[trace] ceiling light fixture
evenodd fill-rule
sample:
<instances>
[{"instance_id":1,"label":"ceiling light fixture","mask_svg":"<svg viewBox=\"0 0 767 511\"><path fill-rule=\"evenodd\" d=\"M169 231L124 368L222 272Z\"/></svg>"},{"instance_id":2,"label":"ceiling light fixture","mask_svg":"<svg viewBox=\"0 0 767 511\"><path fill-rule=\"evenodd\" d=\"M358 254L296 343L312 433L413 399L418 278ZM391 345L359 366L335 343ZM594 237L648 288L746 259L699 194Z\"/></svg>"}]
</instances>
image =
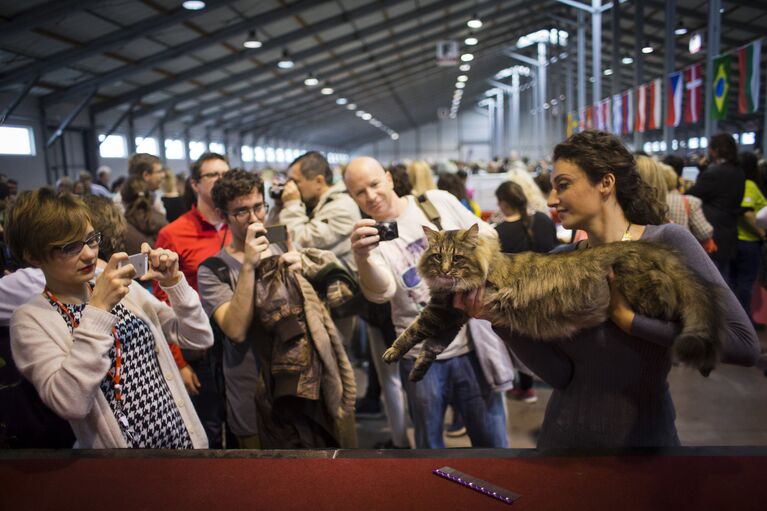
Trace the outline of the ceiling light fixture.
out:
<instances>
[{"instance_id":1,"label":"ceiling light fixture","mask_svg":"<svg viewBox=\"0 0 767 511\"><path fill-rule=\"evenodd\" d=\"M653 52L653 47L648 44L646 44L641 50L643 54L649 54Z\"/></svg>"},{"instance_id":2,"label":"ceiling light fixture","mask_svg":"<svg viewBox=\"0 0 767 511\"><path fill-rule=\"evenodd\" d=\"M473 54L469 53L465 53L460 56L460 60L463 62L471 62L474 58Z\"/></svg>"},{"instance_id":3,"label":"ceiling light fixture","mask_svg":"<svg viewBox=\"0 0 767 511\"><path fill-rule=\"evenodd\" d=\"M310 73L304 81L304 84L309 87L313 87L318 85L319 84L319 80L317 79L313 73Z\"/></svg>"},{"instance_id":4,"label":"ceiling light fixture","mask_svg":"<svg viewBox=\"0 0 767 511\"><path fill-rule=\"evenodd\" d=\"M278 62L277 65L280 69L290 69L294 67L295 63L290 59L289 54L287 50L283 50L282 57Z\"/></svg>"},{"instance_id":5,"label":"ceiling light fixture","mask_svg":"<svg viewBox=\"0 0 767 511\"><path fill-rule=\"evenodd\" d=\"M612 69L608 68L609 69L605 69L603 73L604 73L605 76L611 76L613 73Z\"/></svg>"},{"instance_id":6,"label":"ceiling light fixture","mask_svg":"<svg viewBox=\"0 0 767 511\"><path fill-rule=\"evenodd\" d=\"M372 119L372 115L368 113L364 113L361 117L363 120L368 121Z\"/></svg>"},{"instance_id":7,"label":"ceiling light fixture","mask_svg":"<svg viewBox=\"0 0 767 511\"><path fill-rule=\"evenodd\" d=\"M688 33L688 29L685 26L681 20L678 23L676 28L674 32L676 36L682 36Z\"/></svg>"},{"instance_id":8,"label":"ceiling light fixture","mask_svg":"<svg viewBox=\"0 0 767 511\"><path fill-rule=\"evenodd\" d=\"M467 21L467 25L469 28L476 29L483 27L483 23L479 17L477 13L476 13L472 15L472 17Z\"/></svg>"},{"instance_id":9,"label":"ceiling light fixture","mask_svg":"<svg viewBox=\"0 0 767 511\"><path fill-rule=\"evenodd\" d=\"M339 98L336 100L336 104L342 106L347 104L347 99L345 98Z\"/></svg>"},{"instance_id":10,"label":"ceiling light fixture","mask_svg":"<svg viewBox=\"0 0 767 511\"><path fill-rule=\"evenodd\" d=\"M457 77L457 81L460 82L464 82L468 81L468 76L466 75L460 75Z\"/></svg>"},{"instance_id":11,"label":"ceiling light fixture","mask_svg":"<svg viewBox=\"0 0 767 511\"><path fill-rule=\"evenodd\" d=\"M462 89L464 88L466 84L463 82L457 82L455 85L456 89Z\"/></svg>"},{"instance_id":12,"label":"ceiling light fixture","mask_svg":"<svg viewBox=\"0 0 767 511\"><path fill-rule=\"evenodd\" d=\"M621 61L623 65L628 65L633 63L633 58L631 57L623 57Z\"/></svg>"},{"instance_id":13,"label":"ceiling light fixture","mask_svg":"<svg viewBox=\"0 0 767 511\"><path fill-rule=\"evenodd\" d=\"M250 49L256 49L261 47L262 43L257 37L255 29L248 32L248 35L243 44L244 47Z\"/></svg>"},{"instance_id":14,"label":"ceiling light fixture","mask_svg":"<svg viewBox=\"0 0 767 511\"><path fill-rule=\"evenodd\" d=\"M362 110L358 110L355 115L358 117L361 117L366 114L366 112Z\"/></svg>"},{"instance_id":15,"label":"ceiling light fixture","mask_svg":"<svg viewBox=\"0 0 767 511\"><path fill-rule=\"evenodd\" d=\"M320 90L321 94L325 95L329 95L333 94L334 91L330 85L330 84L328 81L325 86Z\"/></svg>"},{"instance_id":16,"label":"ceiling light fixture","mask_svg":"<svg viewBox=\"0 0 767 511\"><path fill-rule=\"evenodd\" d=\"M459 70L462 72L468 72L471 68L470 64L463 64L459 66Z\"/></svg>"},{"instance_id":17,"label":"ceiling light fixture","mask_svg":"<svg viewBox=\"0 0 767 511\"><path fill-rule=\"evenodd\" d=\"M192 10L194 11L203 9L207 6L204 1L196 0L187 0L182 3L182 7L188 10Z\"/></svg>"},{"instance_id":18,"label":"ceiling light fixture","mask_svg":"<svg viewBox=\"0 0 767 511\"><path fill-rule=\"evenodd\" d=\"M346 108L351 111L355 110L357 106L355 103L350 103L348 104L347 104Z\"/></svg>"},{"instance_id":19,"label":"ceiling light fixture","mask_svg":"<svg viewBox=\"0 0 767 511\"><path fill-rule=\"evenodd\" d=\"M391 139L394 140L398 140L399 138L399 134L395 133L392 133L391 135Z\"/></svg>"},{"instance_id":20,"label":"ceiling light fixture","mask_svg":"<svg viewBox=\"0 0 767 511\"><path fill-rule=\"evenodd\" d=\"M467 46L473 46L478 44L478 40L476 37L470 36L465 39L464 42Z\"/></svg>"}]
</instances>

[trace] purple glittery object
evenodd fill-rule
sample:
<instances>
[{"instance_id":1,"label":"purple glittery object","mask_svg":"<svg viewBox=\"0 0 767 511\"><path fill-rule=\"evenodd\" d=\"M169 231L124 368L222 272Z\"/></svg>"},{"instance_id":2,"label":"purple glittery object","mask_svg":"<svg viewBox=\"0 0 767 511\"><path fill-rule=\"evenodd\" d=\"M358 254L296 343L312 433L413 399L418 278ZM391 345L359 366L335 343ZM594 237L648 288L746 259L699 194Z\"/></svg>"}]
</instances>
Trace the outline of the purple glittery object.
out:
<instances>
[{"instance_id":1,"label":"purple glittery object","mask_svg":"<svg viewBox=\"0 0 767 511\"><path fill-rule=\"evenodd\" d=\"M433 470L434 474L452 481L501 501L507 504L511 504L520 497L520 495L472 476L468 475L450 467L446 466Z\"/></svg>"}]
</instances>

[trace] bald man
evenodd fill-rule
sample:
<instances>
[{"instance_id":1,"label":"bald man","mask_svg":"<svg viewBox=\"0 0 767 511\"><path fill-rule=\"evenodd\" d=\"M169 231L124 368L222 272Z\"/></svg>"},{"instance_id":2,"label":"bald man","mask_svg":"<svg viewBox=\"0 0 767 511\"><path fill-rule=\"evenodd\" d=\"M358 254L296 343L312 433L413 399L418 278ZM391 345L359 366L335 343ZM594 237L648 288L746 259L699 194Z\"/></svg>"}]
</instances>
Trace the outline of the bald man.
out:
<instances>
[{"instance_id":1,"label":"bald man","mask_svg":"<svg viewBox=\"0 0 767 511\"><path fill-rule=\"evenodd\" d=\"M430 299L428 288L416 273L416 263L428 245L422 227L439 228L427 218L414 196L399 197L394 190L392 177L374 158L360 157L351 161L344 175L347 190L363 212L372 218L357 221L351 235L352 249L358 269L362 291L368 300L378 303L390 302L395 329L398 336L414 321ZM415 346L400 362L400 377L406 392L415 428L416 448L443 448L444 411L449 403L462 414L473 447L508 447L502 394L489 386L470 343L465 326L449 346L439 355L421 382L412 382L407 378L422 345ZM497 237L494 229L473 215L452 194L439 190L426 191L426 197L439 213L441 228L447 230L468 228L478 223L482 234ZM398 238L388 241L381 241L374 224L386 221L397 221Z\"/></svg>"}]
</instances>

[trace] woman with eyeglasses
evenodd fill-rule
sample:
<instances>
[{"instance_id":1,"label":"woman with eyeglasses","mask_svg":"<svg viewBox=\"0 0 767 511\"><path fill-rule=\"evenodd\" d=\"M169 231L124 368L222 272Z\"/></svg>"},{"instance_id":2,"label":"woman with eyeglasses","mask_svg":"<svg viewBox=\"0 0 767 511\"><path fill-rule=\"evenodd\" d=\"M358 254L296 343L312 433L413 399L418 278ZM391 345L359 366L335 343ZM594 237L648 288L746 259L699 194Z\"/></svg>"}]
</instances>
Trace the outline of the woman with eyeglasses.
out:
<instances>
[{"instance_id":1,"label":"woman with eyeglasses","mask_svg":"<svg viewBox=\"0 0 767 511\"><path fill-rule=\"evenodd\" d=\"M168 342L199 349L209 347L214 342L211 330L198 298L179 271L177 254L167 250L151 250L147 244L141 248L148 258L148 268L141 280L156 280L170 297L171 307L159 302L132 280L137 275L125 252L114 253L93 283L102 235L93 229L89 211L80 199L66 195L57 197L49 189L23 193L9 214L6 237L16 258L41 269L45 277L45 291L15 311L11 319L11 344L14 360L19 370L35 387L44 403L71 424L80 448L206 448L207 441L168 347Z\"/></svg>"}]
</instances>

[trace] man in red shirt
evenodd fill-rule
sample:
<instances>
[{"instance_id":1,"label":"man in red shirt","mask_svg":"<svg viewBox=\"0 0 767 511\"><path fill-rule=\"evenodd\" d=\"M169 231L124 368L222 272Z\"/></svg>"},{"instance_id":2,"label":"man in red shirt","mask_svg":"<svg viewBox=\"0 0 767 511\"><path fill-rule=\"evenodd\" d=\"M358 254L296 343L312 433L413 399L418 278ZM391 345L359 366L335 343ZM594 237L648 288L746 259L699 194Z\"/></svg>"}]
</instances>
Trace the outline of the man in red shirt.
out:
<instances>
[{"instance_id":1,"label":"man in red shirt","mask_svg":"<svg viewBox=\"0 0 767 511\"><path fill-rule=\"evenodd\" d=\"M189 211L161 229L158 234L155 248L164 248L175 251L179 257L179 267L192 287L197 291L197 271L201 262L217 253L225 245L232 241L224 220L218 215L210 194L214 184L230 168L227 159L222 155L215 153L204 153L191 167L191 186L196 196L196 202ZM215 381L214 363L210 350L192 351L173 351L185 385L189 392L198 415L206 431L210 448L222 448L222 431L225 414L224 397L218 392ZM153 286L153 294L161 300L168 301L168 296L157 286Z\"/></svg>"}]
</instances>

